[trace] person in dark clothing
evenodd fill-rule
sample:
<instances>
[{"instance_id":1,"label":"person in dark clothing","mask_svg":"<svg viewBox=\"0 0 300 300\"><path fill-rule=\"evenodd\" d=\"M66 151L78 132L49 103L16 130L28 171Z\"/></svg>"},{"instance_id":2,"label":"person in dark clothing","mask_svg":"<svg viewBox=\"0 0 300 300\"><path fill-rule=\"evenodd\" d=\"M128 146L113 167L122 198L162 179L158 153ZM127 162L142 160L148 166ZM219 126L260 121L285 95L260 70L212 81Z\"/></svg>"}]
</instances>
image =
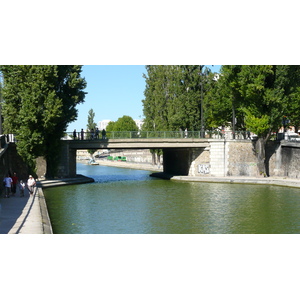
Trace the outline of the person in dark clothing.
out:
<instances>
[{"instance_id":1,"label":"person in dark clothing","mask_svg":"<svg viewBox=\"0 0 300 300\"><path fill-rule=\"evenodd\" d=\"M12 184L11 187L12 195L15 195L16 191L16 189L18 182L18 178L15 172L14 171L12 178L11 176L12 180Z\"/></svg>"},{"instance_id":2,"label":"person in dark clothing","mask_svg":"<svg viewBox=\"0 0 300 300\"><path fill-rule=\"evenodd\" d=\"M73 134L73 139L75 140L77 136L76 129L74 129Z\"/></svg>"},{"instance_id":3,"label":"person in dark clothing","mask_svg":"<svg viewBox=\"0 0 300 300\"><path fill-rule=\"evenodd\" d=\"M105 139L106 137L106 132L104 128L102 131L102 139Z\"/></svg>"}]
</instances>

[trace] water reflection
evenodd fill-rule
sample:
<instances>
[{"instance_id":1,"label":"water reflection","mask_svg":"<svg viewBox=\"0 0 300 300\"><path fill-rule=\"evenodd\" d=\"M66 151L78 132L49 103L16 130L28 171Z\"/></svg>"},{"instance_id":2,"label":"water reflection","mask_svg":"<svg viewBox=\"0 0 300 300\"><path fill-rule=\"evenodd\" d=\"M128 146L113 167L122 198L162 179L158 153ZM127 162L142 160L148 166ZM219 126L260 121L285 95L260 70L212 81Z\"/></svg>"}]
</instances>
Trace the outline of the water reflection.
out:
<instances>
[{"instance_id":1,"label":"water reflection","mask_svg":"<svg viewBox=\"0 0 300 300\"><path fill-rule=\"evenodd\" d=\"M248 185L183 182L167 181L149 177L150 172L99 166L87 166L78 164L78 173L93 177L96 182L91 184L53 188L44 190L54 231L58 233L171 233L179 234L202 233L300 233L300 202L298 198L299 189L291 189L279 187Z\"/></svg>"}]
</instances>

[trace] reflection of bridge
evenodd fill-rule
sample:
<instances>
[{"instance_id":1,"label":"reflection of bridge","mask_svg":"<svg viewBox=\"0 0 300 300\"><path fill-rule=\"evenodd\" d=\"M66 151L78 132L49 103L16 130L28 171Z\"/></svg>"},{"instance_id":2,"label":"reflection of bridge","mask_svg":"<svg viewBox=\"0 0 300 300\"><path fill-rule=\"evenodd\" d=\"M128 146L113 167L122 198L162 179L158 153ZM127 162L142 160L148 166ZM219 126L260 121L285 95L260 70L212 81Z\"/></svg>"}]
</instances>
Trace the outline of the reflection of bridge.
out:
<instances>
[{"instance_id":1,"label":"reflection of bridge","mask_svg":"<svg viewBox=\"0 0 300 300\"><path fill-rule=\"evenodd\" d=\"M165 173L177 175L189 175L194 176L206 174L222 176L226 173L226 161L229 149L229 142L239 142L251 144L250 140L245 139L245 135L236 133L234 137L239 139L231 140L232 135L226 134L221 135L220 132L209 133L205 132L205 138L201 138L201 132L187 132L159 132L160 137L154 136L148 132L148 136L143 135L143 131L137 138L137 133L128 132L117 135L119 133L107 133L106 138L97 139L91 136L86 136L83 140L76 138L72 140L68 139L63 141L63 154L60 166L60 176L76 176L76 150L83 149L163 149L163 169Z\"/></svg>"}]
</instances>

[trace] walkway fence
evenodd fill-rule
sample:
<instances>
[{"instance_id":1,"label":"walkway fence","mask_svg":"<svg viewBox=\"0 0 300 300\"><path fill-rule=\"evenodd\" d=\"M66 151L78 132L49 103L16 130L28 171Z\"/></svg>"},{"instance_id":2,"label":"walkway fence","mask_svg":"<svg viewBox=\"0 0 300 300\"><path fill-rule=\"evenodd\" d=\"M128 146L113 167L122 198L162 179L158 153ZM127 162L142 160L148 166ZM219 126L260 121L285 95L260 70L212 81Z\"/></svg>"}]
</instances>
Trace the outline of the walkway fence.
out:
<instances>
[{"instance_id":1,"label":"walkway fence","mask_svg":"<svg viewBox=\"0 0 300 300\"><path fill-rule=\"evenodd\" d=\"M107 139L136 139L140 138L145 139L155 139L159 138L164 139L178 139L183 138L192 139L225 139L232 140L230 139L242 140L249 139L252 137L246 133L248 132L240 131L234 133L231 131L207 131L203 132L199 131L154 131L121 131L117 132L106 132L104 137L101 132L98 136L94 133L90 132L76 132L75 136L73 132L66 132L64 139L88 140Z\"/></svg>"},{"instance_id":2,"label":"walkway fence","mask_svg":"<svg viewBox=\"0 0 300 300\"><path fill-rule=\"evenodd\" d=\"M94 140L117 139L160 139L178 139L182 138L191 139L214 139L237 140L255 140L256 136L249 133L245 131L238 131L234 132L230 131L216 131L207 131L203 132L199 131L142 131L130 131L108 132L107 131L104 137L101 132L97 136L95 133L84 131L86 132L76 132L76 138L73 132L66 132L64 135L63 140ZM274 140L285 140L291 142L300 142L300 137L296 134L290 135L287 133L274 134L272 138ZM0 148L4 148L7 143L16 143L16 138L14 134L7 134L3 135L0 135Z\"/></svg>"}]
</instances>

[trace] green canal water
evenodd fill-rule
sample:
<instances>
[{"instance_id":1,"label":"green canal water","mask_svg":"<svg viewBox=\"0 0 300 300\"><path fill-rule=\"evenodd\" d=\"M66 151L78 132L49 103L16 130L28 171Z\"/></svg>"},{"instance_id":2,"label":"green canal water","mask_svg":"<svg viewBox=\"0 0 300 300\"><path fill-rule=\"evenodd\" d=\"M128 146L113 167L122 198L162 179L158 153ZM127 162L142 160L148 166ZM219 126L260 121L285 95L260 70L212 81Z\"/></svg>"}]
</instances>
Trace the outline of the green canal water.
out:
<instances>
[{"instance_id":1,"label":"green canal water","mask_svg":"<svg viewBox=\"0 0 300 300\"><path fill-rule=\"evenodd\" d=\"M69 234L223 234L275 234L300 233L300 190L295 188L289 188L270 186L190 182L176 182L149 177L151 172L146 171L100 166L93 166L77 164L77 173L95 178L95 183L80 185L65 186L45 189L44 192L54 233Z\"/></svg>"}]
</instances>

